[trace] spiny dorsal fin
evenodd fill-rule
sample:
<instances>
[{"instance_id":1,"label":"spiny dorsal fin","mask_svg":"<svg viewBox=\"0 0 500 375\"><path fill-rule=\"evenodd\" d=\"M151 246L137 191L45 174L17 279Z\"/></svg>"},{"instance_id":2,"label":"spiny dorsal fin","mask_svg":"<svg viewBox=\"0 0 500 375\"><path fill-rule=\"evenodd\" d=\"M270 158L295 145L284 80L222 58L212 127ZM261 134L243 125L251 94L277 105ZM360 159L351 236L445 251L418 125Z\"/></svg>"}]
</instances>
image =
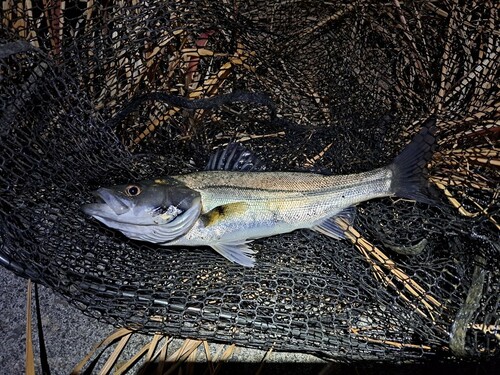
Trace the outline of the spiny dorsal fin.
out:
<instances>
[{"instance_id":1,"label":"spiny dorsal fin","mask_svg":"<svg viewBox=\"0 0 500 375\"><path fill-rule=\"evenodd\" d=\"M211 157L204 170L248 171L261 171L265 169L264 165L254 154L239 143L230 143L224 148L219 148Z\"/></svg>"}]
</instances>

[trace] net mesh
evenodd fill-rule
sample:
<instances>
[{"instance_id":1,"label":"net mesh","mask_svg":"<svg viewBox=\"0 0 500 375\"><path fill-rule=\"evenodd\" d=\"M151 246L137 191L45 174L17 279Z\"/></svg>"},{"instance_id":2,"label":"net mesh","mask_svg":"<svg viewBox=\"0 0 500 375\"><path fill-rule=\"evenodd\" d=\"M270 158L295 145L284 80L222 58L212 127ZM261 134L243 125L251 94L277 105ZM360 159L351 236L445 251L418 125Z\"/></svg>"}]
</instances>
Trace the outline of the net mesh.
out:
<instances>
[{"instance_id":1,"label":"net mesh","mask_svg":"<svg viewBox=\"0 0 500 375\"><path fill-rule=\"evenodd\" d=\"M142 332L205 339L267 349L308 352L334 359L407 361L437 354L474 357L496 356L500 348L499 149L499 43L498 6L491 2L352 1L334 2L299 1L201 2L179 1L3 1L1 10L0 53L0 262L17 274L53 288L88 315ZM341 174L364 171L385 165L406 145L433 111L438 117L438 148L428 168L434 206L389 198L359 204L354 227L344 227L348 239L339 241L305 230L254 241L258 261L254 269L233 265L208 248L163 248L128 239L85 216L79 207L92 199L90 193L98 187L140 179L202 170L214 148L236 139L266 162L268 170L303 170ZM128 101L146 93L163 92L190 100L215 97L238 90L268 94L279 116L274 118L269 107L240 100L210 109L188 109L150 98L119 118Z\"/></svg>"}]
</instances>

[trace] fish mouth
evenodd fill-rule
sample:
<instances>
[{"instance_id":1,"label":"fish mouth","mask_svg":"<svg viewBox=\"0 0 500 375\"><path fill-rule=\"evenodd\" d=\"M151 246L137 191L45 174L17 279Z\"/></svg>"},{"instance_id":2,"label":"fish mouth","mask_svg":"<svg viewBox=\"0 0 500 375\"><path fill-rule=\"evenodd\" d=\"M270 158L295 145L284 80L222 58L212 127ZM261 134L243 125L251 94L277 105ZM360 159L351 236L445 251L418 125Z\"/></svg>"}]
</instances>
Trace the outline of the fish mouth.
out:
<instances>
[{"instance_id":1,"label":"fish mouth","mask_svg":"<svg viewBox=\"0 0 500 375\"><path fill-rule=\"evenodd\" d=\"M100 188L92 194L96 197L96 203L87 204L82 206L83 211L90 216L109 217L109 218L122 215L130 211L132 202L126 198L120 196L112 190L104 188Z\"/></svg>"}]
</instances>

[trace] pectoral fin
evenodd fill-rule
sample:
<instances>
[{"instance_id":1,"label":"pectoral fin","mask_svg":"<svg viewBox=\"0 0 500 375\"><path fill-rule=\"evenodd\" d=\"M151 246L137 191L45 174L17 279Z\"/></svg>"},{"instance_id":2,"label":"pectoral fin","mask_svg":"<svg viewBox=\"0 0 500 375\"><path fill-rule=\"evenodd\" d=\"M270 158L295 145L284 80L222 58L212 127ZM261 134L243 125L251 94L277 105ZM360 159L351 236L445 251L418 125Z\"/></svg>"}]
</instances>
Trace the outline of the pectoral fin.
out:
<instances>
[{"instance_id":1,"label":"pectoral fin","mask_svg":"<svg viewBox=\"0 0 500 375\"><path fill-rule=\"evenodd\" d=\"M347 222L350 226L354 223L355 217L355 207L348 207L340 212L336 215L323 220L315 225L311 229L335 239L343 239L346 237L344 231L338 224L336 220L340 218Z\"/></svg>"},{"instance_id":2,"label":"pectoral fin","mask_svg":"<svg viewBox=\"0 0 500 375\"><path fill-rule=\"evenodd\" d=\"M255 263L255 259L252 255L257 253L248 246L249 241L244 241L242 242L234 242L220 243L212 246L217 252L232 262L239 264L246 267L253 267Z\"/></svg>"},{"instance_id":3,"label":"pectoral fin","mask_svg":"<svg viewBox=\"0 0 500 375\"><path fill-rule=\"evenodd\" d=\"M207 212L201 216L202 220L207 227L218 223L223 220L233 219L238 216L245 214L248 207L248 204L244 202L235 202L224 205L218 206Z\"/></svg>"}]
</instances>

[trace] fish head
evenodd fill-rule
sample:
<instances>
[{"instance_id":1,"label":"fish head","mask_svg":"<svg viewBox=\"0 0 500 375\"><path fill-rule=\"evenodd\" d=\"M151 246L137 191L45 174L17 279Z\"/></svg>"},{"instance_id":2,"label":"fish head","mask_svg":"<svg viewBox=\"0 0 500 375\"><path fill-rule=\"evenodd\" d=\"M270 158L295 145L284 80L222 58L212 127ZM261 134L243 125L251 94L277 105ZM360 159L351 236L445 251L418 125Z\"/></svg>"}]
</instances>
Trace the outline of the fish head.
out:
<instances>
[{"instance_id":1,"label":"fish head","mask_svg":"<svg viewBox=\"0 0 500 375\"><path fill-rule=\"evenodd\" d=\"M82 210L88 215L93 217L107 226L120 231L130 238L143 240L157 243L170 241L187 232L199 216L201 211L201 198L198 192L185 186L174 179L162 179L160 180L150 180L98 189L92 194L96 197L96 202L82 206Z\"/></svg>"}]
</instances>

